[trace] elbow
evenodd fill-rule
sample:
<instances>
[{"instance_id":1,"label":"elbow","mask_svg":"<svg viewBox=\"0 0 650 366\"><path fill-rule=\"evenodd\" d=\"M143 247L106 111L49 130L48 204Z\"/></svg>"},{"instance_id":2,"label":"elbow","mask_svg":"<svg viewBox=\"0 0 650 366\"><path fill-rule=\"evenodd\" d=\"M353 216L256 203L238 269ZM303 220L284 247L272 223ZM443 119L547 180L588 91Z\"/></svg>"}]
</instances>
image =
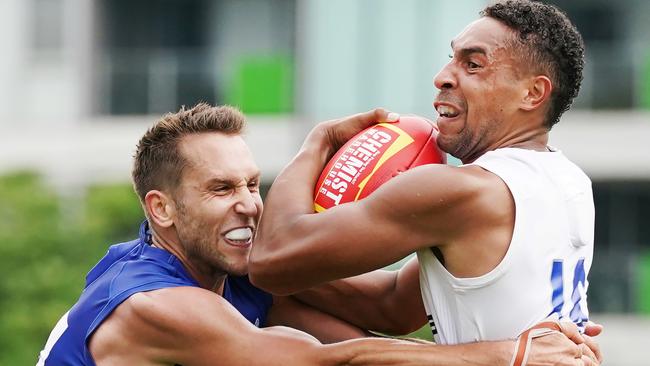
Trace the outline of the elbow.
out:
<instances>
[{"instance_id":1,"label":"elbow","mask_svg":"<svg viewBox=\"0 0 650 366\"><path fill-rule=\"evenodd\" d=\"M383 333L397 336L406 335L414 332L423 327L426 323L426 319L415 318L412 316L397 316L394 314L390 314L386 319L385 329L377 330Z\"/></svg>"},{"instance_id":2,"label":"elbow","mask_svg":"<svg viewBox=\"0 0 650 366\"><path fill-rule=\"evenodd\" d=\"M420 329L427 324L427 321L425 313L408 307L405 309L401 304L401 302L381 305L381 313L384 320L384 329L377 331L392 335L406 335L414 332Z\"/></svg>"},{"instance_id":3,"label":"elbow","mask_svg":"<svg viewBox=\"0 0 650 366\"><path fill-rule=\"evenodd\" d=\"M267 255L254 250L249 255L248 268L249 279L253 285L274 295L281 296L285 296L290 295L298 291L292 287L292 281L287 279L287 273L281 269L287 266L282 264L277 255Z\"/></svg>"},{"instance_id":4,"label":"elbow","mask_svg":"<svg viewBox=\"0 0 650 366\"><path fill-rule=\"evenodd\" d=\"M411 319L407 319L400 323L394 323L393 328L394 334L402 335L406 335L414 332L422 328L426 324L426 320L422 319L413 319L411 316Z\"/></svg>"},{"instance_id":5,"label":"elbow","mask_svg":"<svg viewBox=\"0 0 650 366\"><path fill-rule=\"evenodd\" d=\"M310 281L309 268L306 264L308 258L304 243L300 243L296 238L296 232L302 232L291 224L287 223L283 225L275 225L272 231L261 229L254 241L248 260L248 267L249 279L253 285L274 295L281 296L288 296L303 290L312 285Z\"/></svg>"}]
</instances>

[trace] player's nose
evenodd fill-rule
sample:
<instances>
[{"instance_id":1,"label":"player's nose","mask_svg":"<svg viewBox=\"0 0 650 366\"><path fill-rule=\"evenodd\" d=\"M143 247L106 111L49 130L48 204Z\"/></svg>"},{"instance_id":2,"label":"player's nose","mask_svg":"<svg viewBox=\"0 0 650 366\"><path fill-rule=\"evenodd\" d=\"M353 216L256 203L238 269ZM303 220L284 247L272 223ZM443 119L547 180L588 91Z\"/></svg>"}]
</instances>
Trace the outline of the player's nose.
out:
<instances>
[{"instance_id":1,"label":"player's nose","mask_svg":"<svg viewBox=\"0 0 650 366\"><path fill-rule=\"evenodd\" d=\"M456 87L457 83L453 71L453 66L452 62L447 63L438 73L434 78L433 82L435 87L440 90L447 89L451 89Z\"/></svg>"},{"instance_id":2,"label":"player's nose","mask_svg":"<svg viewBox=\"0 0 650 366\"><path fill-rule=\"evenodd\" d=\"M238 195L238 199L234 207L235 212L239 214L245 215L249 217L253 217L257 216L258 212L261 208L258 204L260 200L258 199L256 194L246 188L239 191Z\"/></svg>"}]
</instances>

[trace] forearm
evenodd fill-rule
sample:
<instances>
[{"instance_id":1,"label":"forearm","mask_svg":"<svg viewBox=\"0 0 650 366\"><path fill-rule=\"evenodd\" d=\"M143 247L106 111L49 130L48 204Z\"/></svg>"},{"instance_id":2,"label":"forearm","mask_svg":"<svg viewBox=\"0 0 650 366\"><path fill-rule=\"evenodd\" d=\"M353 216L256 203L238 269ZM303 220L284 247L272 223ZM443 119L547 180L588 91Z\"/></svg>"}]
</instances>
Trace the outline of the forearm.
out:
<instances>
[{"instance_id":1,"label":"forearm","mask_svg":"<svg viewBox=\"0 0 650 366\"><path fill-rule=\"evenodd\" d=\"M279 325L286 326L303 331L315 337L322 343L327 344L357 338L366 337L372 334L337 317L293 299L290 297L276 297L268 315L267 326L272 326Z\"/></svg>"},{"instance_id":2,"label":"forearm","mask_svg":"<svg viewBox=\"0 0 650 366\"><path fill-rule=\"evenodd\" d=\"M407 334L416 330L426 324L426 314L422 300L419 283L419 265L416 258L413 258L398 271L377 270L357 276L347 278L320 285L294 295L297 299L321 310L353 324L361 328L396 335Z\"/></svg>"},{"instance_id":3,"label":"forearm","mask_svg":"<svg viewBox=\"0 0 650 366\"><path fill-rule=\"evenodd\" d=\"M381 311L378 303L373 301L374 296L354 286L349 279L343 279L334 281L308 289L292 295L292 297L299 301L364 329L379 331L383 331L375 320L380 318Z\"/></svg>"},{"instance_id":4,"label":"forearm","mask_svg":"<svg viewBox=\"0 0 650 366\"><path fill-rule=\"evenodd\" d=\"M387 339L363 339L348 341L342 344L345 348L336 351L342 354L343 360L342 365L358 366L373 365L389 366L393 365L424 366L504 366L509 365L514 347L514 341L486 342L449 346L444 346L432 344L423 345L401 340Z\"/></svg>"},{"instance_id":5,"label":"forearm","mask_svg":"<svg viewBox=\"0 0 650 366\"><path fill-rule=\"evenodd\" d=\"M381 332L387 334L404 334L409 331L403 331L403 326L396 326L397 320L403 312L398 309L391 309L384 306L393 291L396 274L394 272L378 270L370 273L340 280L334 281L305 290L293 295L293 297L300 301L361 328Z\"/></svg>"},{"instance_id":6,"label":"forearm","mask_svg":"<svg viewBox=\"0 0 650 366\"><path fill-rule=\"evenodd\" d=\"M249 273L251 281L258 286L277 295L288 295L331 280L348 277L386 266L410 254L419 242L412 241L410 237L405 238L400 223L384 212L393 208L381 203L391 200L377 195L375 207L367 199L357 203L343 204L319 214L314 214L313 195L317 179L333 152L360 131L379 121L397 121L397 115L390 117L382 108L342 119L323 122L311 131L299 153L276 179L266 199L266 206L249 259ZM375 228L377 220L383 220L384 228ZM405 245L394 245L396 241L408 240Z\"/></svg>"},{"instance_id":7,"label":"forearm","mask_svg":"<svg viewBox=\"0 0 650 366\"><path fill-rule=\"evenodd\" d=\"M323 168L333 153L330 146L327 142L327 135L323 129L316 127L307 137L299 151L294 158L280 173L275 180L265 200L265 214L260 224L267 227L260 227L260 232L258 236L264 239L270 236L276 226L304 214L314 213L313 195L316 182ZM267 243L263 242L257 249L266 250Z\"/></svg>"},{"instance_id":8,"label":"forearm","mask_svg":"<svg viewBox=\"0 0 650 366\"><path fill-rule=\"evenodd\" d=\"M296 262L310 257L310 248L300 244L301 233L296 229L296 223L302 216L314 213L313 206L313 192L316 180L330 155L325 133L316 127L310 134L297 155L276 178L267 196L265 203L265 208L250 256L249 265L251 280L260 287L278 294L287 294L279 284L296 284L296 276L290 270ZM311 283L308 278L303 277L301 279ZM300 274L311 276L319 273Z\"/></svg>"}]
</instances>

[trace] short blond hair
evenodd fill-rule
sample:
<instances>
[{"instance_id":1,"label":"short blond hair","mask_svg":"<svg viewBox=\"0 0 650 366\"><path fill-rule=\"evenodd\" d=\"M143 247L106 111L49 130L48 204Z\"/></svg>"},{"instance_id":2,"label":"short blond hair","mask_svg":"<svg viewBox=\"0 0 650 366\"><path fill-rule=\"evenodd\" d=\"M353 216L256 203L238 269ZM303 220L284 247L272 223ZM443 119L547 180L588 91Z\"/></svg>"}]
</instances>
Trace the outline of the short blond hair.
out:
<instances>
[{"instance_id":1,"label":"short blond hair","mask_svg":"<svg viewBox=\"0 0 650 366\"><path fill-rule=\"evenodd\" d=\"M132 177L134 188L142 203L147 193L152 190L174 190L180 184L183 172L188 163L179 148L179 141L187 135L211 132L217 132L229 135L240 135L245 127L245 116L237 109L230 106L212 106L206 103L200 103L189 109L182 107L177 113L168 113L150 127L137 144L132 172Z\"/></svg>"}]
</instances>

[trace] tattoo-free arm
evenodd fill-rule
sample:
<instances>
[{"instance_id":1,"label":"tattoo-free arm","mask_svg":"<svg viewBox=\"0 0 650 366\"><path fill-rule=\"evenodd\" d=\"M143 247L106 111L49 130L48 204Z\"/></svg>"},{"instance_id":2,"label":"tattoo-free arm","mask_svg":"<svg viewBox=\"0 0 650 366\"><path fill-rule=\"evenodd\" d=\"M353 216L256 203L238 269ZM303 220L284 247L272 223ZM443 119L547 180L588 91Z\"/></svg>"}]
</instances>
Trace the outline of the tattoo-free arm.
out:
<instances>
[{"instance_id":1,"label":"tattoo-free arm","mask_svg":"<svg viewBox=\"0 0 650 366\"><path fill-rule=\"evenodd\" d=\"M205 290L189 287L179 287L136 294L123 303L100 325L88 344L96 365L149 364L181 364L187 366L223 364L232 366L291 365L299 366L390 365L428 366L443 365L506 365L512 352L514 342L495 342L455 346L422 345L399 340L375 338L356 339L324 346L308 334L286 327L273 327L258 329L251 324L220 296Z\"/></svg>"},{"instance_id":2,"label":"tattoo-free arm","mask_svg":"<svg viewBox=\"0 0 650 366\"><path fill-rule=\"evenodd\" d=\"M250 257L249 269L251 281L261 288L279 295L291 294L331 280L349 277L387 266L422 248L443 244L463 232L480 210L474 208L476 193L481 188L470 170L444 165L421 166L405 172L389 181L363 200L340 205L317 214L313 214L313 185L325 159L319 157L320 149L306 143L305 147L277 178L267 197L266 207Z\"/></svg>"},{"instance_id":3,"label":"tattoo-free arm","mask_svg":"<svg viewBox=\"0 0 650 366\"><path fill-rule=\"evenodd\" d=\"M285 327L256 328L223 298L206 290L190 287L178 287L136 294L120 305L98 328L89 340L89 349L97 365L152 364L181 364L187 366L224 364L233 366L282 365L308 366L381 365L429 366L508 365L512 357L514 341L488 342L450 346L440 346L432 344L416 344L400 340L376 338L362 338L324 346L307 334ZM529 361L536 365L597 365L585 359L580 364L581 352L576 344L560 333L533 339ZM581 337L572 323L573 328L562 331Z\"/></svg>"},{"instance_id":4,"label":"tattoo-free arm","mask_svg":"<svg viewBox=\"0 0 650 366\"><path fill-rule=\"evenodd\" d=\"M291 297L274 297L274 301L273 305L269 311L267 322L267 326L286 326L303 331L315 337L321 342L327 344L357 338L370 336L371 334L356 326L337 317L333 314L320 310L318 306L313 306L299 301Z\"/></svg>"},{"instance_id":5,"label":"tattoo-free arm","mask_svg":"<svg viewBox=\"0 0 650 366\"><path fill-rule=\"evenodd\" d=\"M420 292L419 281L419 266L416 258L412 258L398 271L379 270L353 277L334 281L300 292L292 296L312 306L364 329L368 329L386 334L399 335L407 334L421 328L426 322L426 315Z\"/></svg>"}]
</instances>

